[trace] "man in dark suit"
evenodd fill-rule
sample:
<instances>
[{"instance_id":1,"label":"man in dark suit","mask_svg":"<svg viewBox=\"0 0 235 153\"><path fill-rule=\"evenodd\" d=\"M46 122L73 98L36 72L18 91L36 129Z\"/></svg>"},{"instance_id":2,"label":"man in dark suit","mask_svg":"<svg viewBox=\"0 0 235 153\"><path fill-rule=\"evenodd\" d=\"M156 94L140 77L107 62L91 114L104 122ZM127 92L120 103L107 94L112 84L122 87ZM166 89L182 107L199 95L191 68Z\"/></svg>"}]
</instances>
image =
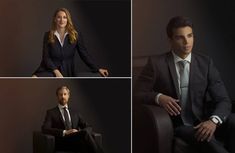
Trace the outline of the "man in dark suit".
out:
<instances>
[{"instance_id":1,"label":"man in dark suit","mask_svg":"<svg viewBox=\"0 0 235 153\"><path fill-rule=\"evenodd\" d=\"M191 20L185 17L176 16L170 20L167 26L167 33L171 46L171 51L157 56L150 57L138 79L135 91L136 98L145 103L156 105L165 109L169 114L173 122L175 136L179 137L186 141L193 147L212 153L235 153L235 147L233 143L235 140L235 117L231 114L231 102L225 88L224 84L221 79L218 72L210 58L201 54L192 52L194 39L193 30L193 26ZM225 144L226 150L217 139L217 135L224 135L226 142ZM207 100L210 98L210 102Z\"/></svg>"},{"instance_id":2,"label":"man in dark suit","mask_svg":"<svg viewBox=\"0 0 235 153\"><path fill-rule=\"evenodd\" d=\"M58 106L47 111L44 123L43 122L42 129L43 133L48 134L54 135L55 137L55 145L57 150L64 151L78 151L82 153L101 153L103 152L99 145L98 145L94 139L92 134L92 130L82 118L74 111L68 107L68 104L70 95L70 91L66 86L62 86L57 89L56 94L58 98Z\"/></svg>"}]
</instances>

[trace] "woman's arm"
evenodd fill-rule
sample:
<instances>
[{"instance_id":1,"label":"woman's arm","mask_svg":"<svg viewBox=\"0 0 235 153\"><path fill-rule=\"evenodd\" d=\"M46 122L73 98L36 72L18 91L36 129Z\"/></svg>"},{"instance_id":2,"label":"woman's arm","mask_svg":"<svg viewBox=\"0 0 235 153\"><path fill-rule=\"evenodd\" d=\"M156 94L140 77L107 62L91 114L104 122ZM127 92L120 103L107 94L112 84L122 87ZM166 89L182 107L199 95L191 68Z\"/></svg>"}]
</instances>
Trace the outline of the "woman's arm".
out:
<instances>
[{"instance_id":1,"label":"woman's arm","mask_svg":"<svg viewBox=\"0 0 235 153\"><path fill-rule=\"evenodd\" d=\"M98 68L96 64L93 61L93 60L88 52L86 47L85 47L81 33L79 31L78 36L78 37L76 45L77 50L79 55L85 64L94 72L98 72Z\"/></svg>"},{"instance_id":2,"label":"woman's arm","mask_svg":"<svg viewBox=\"0 0 235 153\"><path fill-rule=\"evenodd\" d=\"M81 33L78 33L78 38L76 46L79 54L84 63L94 72L99 72L101 76L106 77L108 76L108 71L107 69L99 68L98 67L93 61L93 60L87 50L84 44L83 39Z\"/></svg>"}]
</instances>

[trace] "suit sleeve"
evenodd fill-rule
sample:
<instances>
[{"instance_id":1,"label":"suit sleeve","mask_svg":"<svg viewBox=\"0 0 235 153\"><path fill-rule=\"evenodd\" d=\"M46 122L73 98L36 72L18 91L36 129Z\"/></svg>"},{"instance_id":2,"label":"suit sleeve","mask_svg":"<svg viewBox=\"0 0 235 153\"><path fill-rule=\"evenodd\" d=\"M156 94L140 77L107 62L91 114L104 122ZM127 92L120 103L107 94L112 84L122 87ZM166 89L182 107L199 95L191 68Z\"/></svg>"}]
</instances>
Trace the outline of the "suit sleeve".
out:
<instances>
[{"instance_id":1,"label":"suit sleeve","mask_svg":"<svg viewBox=\"0 0 235 153\"><path fill-rule=\"evenodd\" d=\"M93 62L93 60L87 50L84 44L83 39L81 33L78 33L78 38L76 46L78 53L85 64L94 72L98 72L98 68L99 69L97 65Z\"/></svg>"},{"instance_id":2,"label":"suit sleeve","mask_svg":"<svg viewBox=\"0 0 235 153\"><path fill-rule=\"evenodd\" d=\"M49 33L48 32L44 34L43 43L43 57L42 57L45 64L47 68L51 70L52 71L58 68L56 67L51 59L49 51L48 37Z\"/></svg>"},{"instance_id":3,"label":"suit sleeve","mask_svg":"<svg viewBox=\"0 0 235 153\"><path fill-rule=\"evenodd\" d=\"M54 135L55 136L62 137L63 135L63 129L53 128L52 125L52 114L51 116L50 111L47 111L45 119L42 126L42 132L46 134Z\"/></svg>"},{"instance_id":4,"label":"suit sleeve","mask_svg":"<svg viewBox=\"0 0 235 153\"><path fill-rule=\"evenodd\" d=\"M158 92L153 90L156 79L156 68L155 68L151 58L149 58L147 63L143 69L136 82L136 84L134 88L134 100L140 103L151 104L156 104L155 99L156 95L157 97Z\"/></svg>"},{"instance_id":5,"label":"suit sleeve","mask_svg":"<svg viewBox=\"0 0 235 153\"><path fill-rule=\"evenodd\" d=\"M228 116L231 112L231 102L226 90L225 86L221 78L220 77L219 73L215 67L211 59L209 65L208 82L208 91L212 100L215 105L215 108L211 115L216 115L222 119L223 123L227 118Z\"/></svg>"},{"instance_id":6,"label":"suit sleeve","mask_svg":"<svg viewBox=\"0 0 235 153\"><path fill-rule=\"evenodd\" d=\"M88 127L90 127L90 125L88 125L88 123L84 120L83 119L79 114L78 117L78 126L77 124L78 129L84 129Z\"/></svg>"}]
</instances>

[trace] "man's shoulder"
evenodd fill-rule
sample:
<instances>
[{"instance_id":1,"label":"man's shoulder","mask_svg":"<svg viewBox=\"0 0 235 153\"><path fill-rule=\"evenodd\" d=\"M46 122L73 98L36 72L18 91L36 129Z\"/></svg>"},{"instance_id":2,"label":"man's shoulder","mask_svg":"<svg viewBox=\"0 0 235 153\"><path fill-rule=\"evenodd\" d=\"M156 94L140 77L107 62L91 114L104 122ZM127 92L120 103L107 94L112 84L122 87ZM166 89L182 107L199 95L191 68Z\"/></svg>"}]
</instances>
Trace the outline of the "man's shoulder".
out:
<instances>
[{"instance_id":1,"label":"man's shoulder","mask_svg":"<svg viewBox=\"0 0 235 153\"><path fill-rule=\"evenodd\" d=\"M53 112L58 111L59 107L58 109L58 106L55 106L55 107L48 109L47 112Z\"/></svg>"},{"instance_id":2,"label":"man's shoulder","mask_svg":"<svg viewBox=\"0 0 235 153\"><path fill-rule=\"evenodd\" d=\"M173 57L172 52L168 51L170 52L167 52L155 55L149 56L149 59L151 59L155 61L158 60L163 60L170 57ZM203 53L199 52L192 52L192 56L195 56L193 57L205 60L210 60L211 58L207 55Z\"/></svg>"},{"instance_id":3,"label":"man's shoulder","mask_svg":"<svg viewBox=\"0 0 235 153\"><path fill-rule=\"evenodd\" d=\"M196 60L198 60L206 62L210 62L211 60L211 58L207 55L203 53L197 52L193 52L192 55Z\"/></svg>"},{"instance_id":4,"label":"man's shoulder","mask_svg":"<svg viewBox=\"0 0 235 153\"><path fill-rule=\"evenodd\" d=\"M149 60L155 63L157 62L158 64L160 62L161 63L165 61L166 61L166 59L172 56L172 53L170 52L166 52L164 53L163 53L155 55L149 56L148 59Z\"/></svg>"},{"instance_id":5,"label":"man's shoulder","mask_svg":"<svg viewBox=\"0 0 235 153\"><path fill-rule=\"evenodd\" d=\"M166 52L154 55L150 56L149 57L153 59L158 59L165 58L173 54L169 51L167 52Z\"/></svg>"}]
</instances>

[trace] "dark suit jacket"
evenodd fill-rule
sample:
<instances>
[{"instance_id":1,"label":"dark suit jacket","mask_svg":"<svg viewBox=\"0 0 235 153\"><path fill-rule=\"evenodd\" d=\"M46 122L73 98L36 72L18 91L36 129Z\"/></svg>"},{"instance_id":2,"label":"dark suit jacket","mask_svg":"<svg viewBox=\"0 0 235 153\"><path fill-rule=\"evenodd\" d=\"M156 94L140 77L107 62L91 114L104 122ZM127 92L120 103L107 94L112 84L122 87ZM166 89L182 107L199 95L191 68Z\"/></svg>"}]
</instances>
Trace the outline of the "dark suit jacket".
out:
<instances>
[{"instance_id":1,"label":"dark suit jacket","mask_svg":"<svg viewBox=\"0 0 235 153\"><path fill-rule=\"evenodd\" d=\"M192 53L192 57L190 67L189 90L189 96L192 103L192 109L193 113L199 121L206 120L211 115L218 115L224 122L231 111L231 103L226 91L224 84L221 79L217 70L213 64L212 60L208 57L197 53ZM145 103L151 104L155 104L155 96L160 93L170 96L176 99L179 99L179 93L177 77L173 56L174 55L170 52L149 58L147 64L144 68L137 81L135 92L136 98L141 101ZM211 97L212 107L208 108L207 94Z\"/></svg>"},{"instance_id":2,"label":"dark suit jacket","mask_svg":"<svg viewBox=\"0 0 235 153\"><path fill-rule=\"evenodd\" d=\"M64 76L69 76L67 77L75 76L75 71L74 60L75 52L77 51L81 58L90 69L94 72L98 72L98 68L94 63L91 57L88 53L86 48L84 45L82 38L81 33L78 34L78 38L76 43L71 44L69 41L69 36L68 34L65 38L63 47L61 47L60 43L56 36L55 37L55 43L52 44L48 42L49 32L46 32L44 36L43 43L43 52L41 64L34 74L38 76L47 76L47 71L48 73L49 77L51 72L56 69L59 69L63 75Z\"/></svg>"},{"instance_id":3,"label":"dark suit jacket","mask_svg":"<svg viewBox=\"0 0 235 153\"><path fill-rule=\"evenodd\" d=\"M59 109L57 105L56 107L49 110L47 110L46 116L44 122L42 126L42 129L43 133L52 135L60 137L64 136L63 135L63 130L65 130L65 127L63 119ZM70 115L72 124L72 128L75 129L83 129L88 127L87 123L83 120L82 119L77 113L69 108Z\"/></svg>"}]
</instances>

